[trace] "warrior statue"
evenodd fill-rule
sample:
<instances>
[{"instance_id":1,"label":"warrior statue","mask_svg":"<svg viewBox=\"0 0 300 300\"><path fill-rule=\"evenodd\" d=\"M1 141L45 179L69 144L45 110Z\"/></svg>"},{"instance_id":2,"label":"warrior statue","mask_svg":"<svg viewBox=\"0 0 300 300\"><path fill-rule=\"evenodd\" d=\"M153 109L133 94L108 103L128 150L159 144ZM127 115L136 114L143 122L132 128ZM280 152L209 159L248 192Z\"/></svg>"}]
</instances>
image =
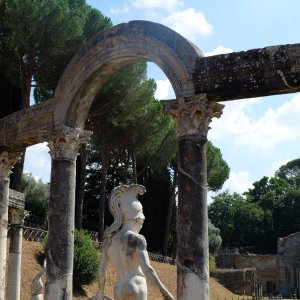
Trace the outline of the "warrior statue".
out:
<instances>
[{"instance_id":1,"label":"warrior statue","mask_svg":"<svg viewBox=\"0 0 300 300\"><path fill-rule=\"evenodd\" d=\"M151 267L144 236L140 235L139 232L142 227L145 218L143 212L142 206L136 195L143 195L146 190L144 186L136 184L131 185L124 185L114 188L109 199L109 208L114 218L113 224L104 231L104 239L99 269L99 291L96 297L97 300L108 299L104 295L104 290L106 274L106 270L109 260L116 273L116 282L114 288L114 300L147 300L147 289L146 278L152 282L160 291L164 300L175 300L160 280L154 269Z\"/></svg>"}]
</instances>

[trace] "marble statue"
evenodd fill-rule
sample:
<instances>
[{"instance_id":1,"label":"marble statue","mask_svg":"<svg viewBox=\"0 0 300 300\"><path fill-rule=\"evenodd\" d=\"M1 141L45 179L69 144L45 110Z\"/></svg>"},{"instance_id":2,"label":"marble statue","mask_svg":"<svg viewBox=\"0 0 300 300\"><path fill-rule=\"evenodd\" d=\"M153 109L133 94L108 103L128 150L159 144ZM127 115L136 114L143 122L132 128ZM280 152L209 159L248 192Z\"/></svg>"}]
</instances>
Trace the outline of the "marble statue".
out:
<instances>
[{"instance_id":1,"label":"marble statue","mask_svg":"<svg viewBox=\"0 0 300 300\"><path fill-rule=\"evenodd\" d=\"M44 300L43 287L42 277L46 272L46 260L45 258L43 268L34 278L32 282L31 293L31 300Z\"/></svg>"},{"instance_id":2,"label":"marble statue","mask_svg":"<svg viewBox=\"0 0 300 300\"><path fill-rule=\"evenodd\" d=\"M109 201L109 208L114 218L113 224L104 231L104 239L99 269L99 291L96 296L97 300L105 300L104 290L107 266L109 261L116 272L116 282L114 288L114 300L147 300L147 289L146 278L152 282L160 291L164 300L174 300L174 298L160 280L154 269L151 267L146 245L146 239L139 233L145 219L141 202L137 199L137 195L143 195L146 191L144 186L136 184L130 185L122 185L114 189L111 194Z\"/></svg>"}]
</instances>

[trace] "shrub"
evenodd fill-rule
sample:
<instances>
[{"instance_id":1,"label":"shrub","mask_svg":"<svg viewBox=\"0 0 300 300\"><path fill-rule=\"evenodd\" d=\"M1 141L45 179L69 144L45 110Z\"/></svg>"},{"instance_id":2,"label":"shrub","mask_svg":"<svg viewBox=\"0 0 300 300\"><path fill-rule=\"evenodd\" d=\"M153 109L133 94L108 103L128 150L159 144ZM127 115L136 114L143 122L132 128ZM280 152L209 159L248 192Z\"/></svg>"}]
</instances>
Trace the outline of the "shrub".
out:
<instances>
[{"instance_id":1,"label":"shrub","mask_svg":"<svg viewBox=\"0 0 300 300\"><path fill-rule=\"evenodd\" d=\"M78 287L92 283L96 279L98 267L99 259L97 250L93 244L93 242L88 234L83 230L75 230L74 243L74 257L73 280L73 284Z\"/></svg>"},{"instance_id":2,"label":"shrub","mask_svg":"<svg viewBox=\"0 0 300 300\"><path fill-rule=\"evenodd\" d=\"M84 285L87 285L91 283L96 279L99 261L98 252L94 245L89 235L83 230L75 230L74 239L74 255L73 278L73 285L78 288ZM47 251L48 239L46 238L41 241L45 254Z\"/></svg>"}]
</instances>

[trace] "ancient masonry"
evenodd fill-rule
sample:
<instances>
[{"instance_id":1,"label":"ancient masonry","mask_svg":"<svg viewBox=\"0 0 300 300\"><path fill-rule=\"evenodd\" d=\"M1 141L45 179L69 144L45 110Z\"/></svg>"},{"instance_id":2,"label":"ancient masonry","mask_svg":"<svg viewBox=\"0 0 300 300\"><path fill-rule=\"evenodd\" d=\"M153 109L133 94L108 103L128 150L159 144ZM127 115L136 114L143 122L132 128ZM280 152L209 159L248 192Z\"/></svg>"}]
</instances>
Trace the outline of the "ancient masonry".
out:
<instances>
[{"instance_id":1,"label":"ancient masonry","mask_svg":"<svg viewBox=\"0 0 300 300\"><path fill-rule=\"evenodd\" d=\"M215 273L221 283L236 294L243 295L245 294L251 296L258 290L260 295L279 294L289 299L293 294L300 298L300 232L298 232L278 239L277 250L277 255L240 254L238 251L229 253L224 252L217 255L217 264L218 268Z\"/></svg>"},{"instance_id":2,"label":"ancient masonry","mask_svg":"<svg viewBox=\"0 0 300 300\"><path fill-rule=\"evenodd\" d=\"M111 75L127 64L143 60L154 62L164 71L173 86L177 99L169 102L162 102L165 112L172 115L176 124L179 147L179 219L177 299L194 300L193 295L198 295L198 299L209 300L208 277L207 191L206 160L205 144L210 121L214 117L221 117L222 105L215 102L243 98L296 92L300 90L300 45L283 45L205 58L198 48L183 37L163 25L141 20L115 26L92 37L75 55L64 72L55 91L55 96L44 103L19 111L0 120L0 232L0 299L6 299L5 292L6 281L12 281L6 277L6 238L8 215L8 204L9 174L23 147L46 141L49 145L52 162L49 213L49 248L50 254L46 272L46 290L45 299L50 300L72 300L73 241L75 182L75 161L79 145L88 142L89 133L84 130L85 121L96 93Z\"/></svg>"}]
</instances>

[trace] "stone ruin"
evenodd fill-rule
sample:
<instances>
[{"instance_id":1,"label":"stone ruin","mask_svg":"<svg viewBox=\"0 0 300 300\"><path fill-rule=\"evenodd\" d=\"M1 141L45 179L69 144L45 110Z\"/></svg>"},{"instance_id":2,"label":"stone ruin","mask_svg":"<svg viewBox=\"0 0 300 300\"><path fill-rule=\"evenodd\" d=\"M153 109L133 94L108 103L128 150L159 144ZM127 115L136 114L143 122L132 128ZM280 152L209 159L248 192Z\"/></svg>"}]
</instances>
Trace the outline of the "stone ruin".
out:
<instances>
[{"instance_id":1,"label":"stone ruin","mask_svg":"<svg viewBox=\"0 0 300 300\"><path fill-rule=\"evenodd\" d=\"M194 300L193 295L197 294L200 300L209 300L207 189L206 156L205 145L210 122L213 117L221 117L223 104L217 103L229 100L296 92L300 90L300 44L283 45L209 57L205 57L199 48L172 30L160 24L143 21L133 21L112 27L97 34L88 41L71 60L60 79L53 98L41 103L14 113L0 120L0 289L0 299L14 299L10 292L5 296L6 283L11 284L10 274L6 278L6 251L8 212L9 175L23 148L42 142L48 142L52 162L51 171L49 210L49 253L47 261L45 299L50 300L72 300L73 244L75 185L75 163L79 145L87 142L91 133L84 130L84 126L89 110L97 92L110 76L127 64L143 60L150 61L158 65L169 79L175 92L176 100L162 101L164 111L172 116L175 120L179 149L178 163L179 167L179 201L177 272L177 299Z\"/></svg>"},{"instance_id":2,"label":"stone ruin","mask_svg":"<svg viewBox=\"0 0 300 300\"><path fill-rule=\"evenodd\" d=\"M223 285L233 292L240 295L247 295L251 296L256 294L263 295L280 295L290 299L293 295L300 298L300 232L298 232L278 239L277 248L277 255L271 255L244 254L234 253L219 253L217 256L217 269L215 275Z\"/></svg>"}]
</instances>

